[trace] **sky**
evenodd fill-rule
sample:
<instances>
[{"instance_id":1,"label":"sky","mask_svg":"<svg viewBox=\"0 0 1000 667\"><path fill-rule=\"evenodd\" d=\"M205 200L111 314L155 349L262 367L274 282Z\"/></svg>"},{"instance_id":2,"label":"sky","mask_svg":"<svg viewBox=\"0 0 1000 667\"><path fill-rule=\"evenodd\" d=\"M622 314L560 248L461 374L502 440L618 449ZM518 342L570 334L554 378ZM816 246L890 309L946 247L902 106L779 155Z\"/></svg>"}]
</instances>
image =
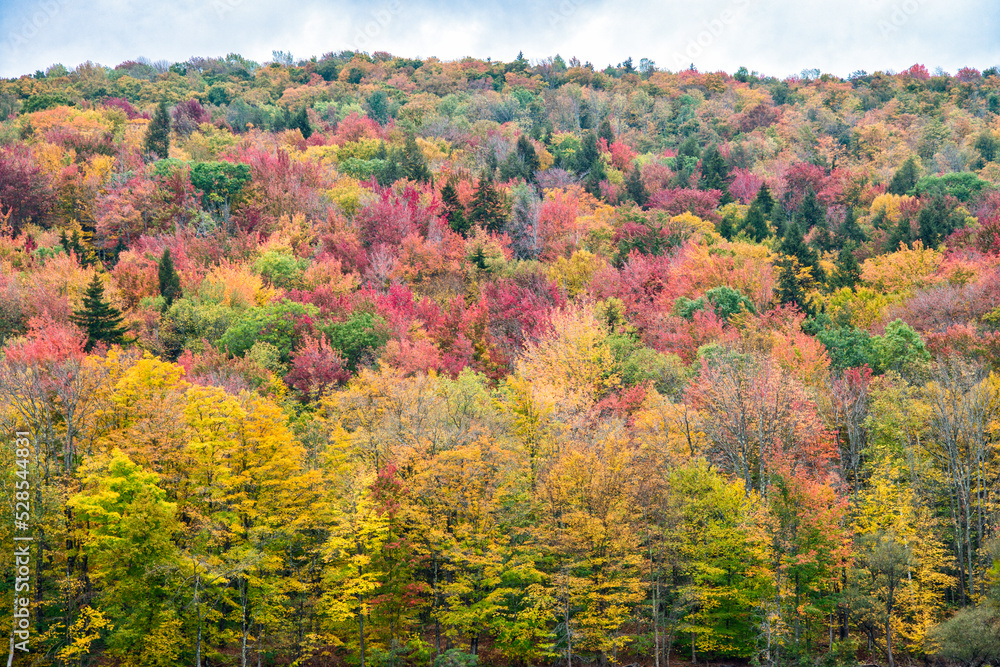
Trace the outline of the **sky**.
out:
<instances>
[{"instance_id":1,"label":"sky","mask_svg":"<svg viewBox=\"0 0 1000 667\"><path fill-rule=\"evenodd\" d=\"M658 69L677 70L693 64L701 71L734 71L741 66L780 78L814 69L844 77L855 71L900 71L916 63L953 73L965 66L981 69L1000 65L1000 1L991 0L635 0L628 3L609 0L481 0L462 2L437 0L17 0L0 0L0 77L34 73L58 63L70 69L87 60L108 66L143 57L153 61L182 62L193 56L223 56L232 52L262 63L271 60L273 51L287 51L297 60L344 50L383 51L406 57L451 60L469 56L510 61L520 52L532 62L558 55L591 63L600 69L632 57L636 67L643 57L652 60Z\"/></svg>"}]
</instances>

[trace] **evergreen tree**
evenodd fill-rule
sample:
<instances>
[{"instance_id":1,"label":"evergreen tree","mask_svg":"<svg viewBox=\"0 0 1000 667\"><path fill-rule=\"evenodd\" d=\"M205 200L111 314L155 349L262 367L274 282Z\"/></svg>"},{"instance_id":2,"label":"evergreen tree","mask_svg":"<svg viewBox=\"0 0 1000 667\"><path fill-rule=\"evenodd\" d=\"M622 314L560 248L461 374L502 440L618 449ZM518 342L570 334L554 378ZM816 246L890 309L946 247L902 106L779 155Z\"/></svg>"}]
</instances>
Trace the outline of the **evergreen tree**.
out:
<instances>
[{"instance_id":1,"label":"evergreen tree","mask_svg":"<svg viewBox=\"0 0 1000 667\"><path fill-rule=\"evenodd\" d=\"M182 293L180 279L173 265L171 254L169 248L165 248L158 263L158 279L160 295L165 298L168 308Z\"/></svg>"},{"instance_id":2,"label":"evergreen tree","mask_svg":"<svg viewBox=\"0 0 1000 667\"><path fill-rule=\"evenodd\" d=\"M716 146L712 145L705 150L702 157L702 176L700 184L700 188L704 190L720 190L723 194L722 205L733 200L727 191L728 167L724 159Z\"/></svg>"},{"instance_id":3,"label":"evergreen tree","mask_svg":"<svg viewBox=\"0 0 1000 667\"><path fill-rule=\"evenodd\" d=\"M609 119L606 117L601 123L598 130L598 138L604 139L609 148L615 139Z\"/></svg>"},{"instance_id":4,"label":"evergreen tree","mask_svg":"<svg viewBox=\"0 0 1000 667\"><path fill-rule=\"evenodd\" d=\"M403 170L407 178L418 181L425 182L431 180L431 174L426 159L416 143L414 135L410 134L407 138L404 150L404 156L402 164Z\"/></svg>"},{"instance_id":5,"label":"evergreen tree","mask_svg":"<svg viewBox=\"0 0 1000 667\"><path fill-rule=\"evenodd\" d=\"M864 232L858 224L855 212L853 206L848 206L845 213L845 217L838 230L836 239L842 247L848 242L860 243L867 240Z\"/></svg>"},{"instance_id":6,"label":"evergreen tree","mask_svg":"<svg viewBox=\"0 0 1000 667\"><path fill-rule=\"evenodd\" d=\"M911 156L900 167L895 173L891 180L887 190L889 194L901 195L905 194L910 190L915 187L919 176L919 169L915 157Z\"/></svg>"},{"instance_id":7,"label":"evergreen tree","mask_svg":"<svg viewBox=\"0 0 1000 667\"><path fill-rule=\"evenodd\" d=\"M533 181L536 173L540 168L540 162L536 150L527 136L522 134L518 139L515 149L507 157L500 169L500 175L503 180L508 180L520 178L529 183Z\"/></svg>"},{"instance_id":8,"label":"evergreen tree","mask_svg":"<svg viewBox=\"0 0 1000 667\"><path fill-rule=\"evenodd\" d=\"M289 129L299 129L304 138L308 139L313 132L311 125L308 118L308 114L306 108L302 107L296 115L291 120L289 124Z\"/></svg>"},{"instance_id":9,"label":"evergreen tree","mask_svg":"<svg viewBox=\"0 0 1000 667\"><path fill-rule=\"evenodd\" d=\"M149 125L144 140L144 151L157 159L164 159L169 157L170 127L170 119L165 100L161 101L157 108Z\"/></svg>"},{"instance_id":10,"label":"evergreen tree","mask_svg":"<svg viewBox=\"0 0 1000 667\"><path fill-rule=\"evenodd\" d=\"M485 171L480 177L472 204L472 221L492 232L500 232L507 220L506 203L501 192L497 190L489 173Z\"/></svg>"},{"instance_id":11,"label":"evergreen tree","mask_svg":"<svg viewBox=\"0 0 1000 667\"><path fill-rule=\"evenodd\" d=\"M442 189L441 193L445 216L452 230L464 236L467 234L471 224L465 213L464 208L459 200L458 194L453 181L450 179Z\"/></svg>"},{"instance_id":12,"label":"evergreen tree","mask_svg":"<svg viewBox=\"0 0 1000 667\"><path fill-rule=\"evenodd\" d=\"M779 246L779 251L784 255L796 258L800 267L812 269L812 275L814 280L823 281L822 271L818 262L818 254L804 242L802 229L798 223L793 220L786 226L786 230Z\"/></svg>"},{"instance_id":13,"label":"evergreen tree","mask_svg":"<svg viewBox=\"0 0 1000 667\"><path fill-rule=\"evenodd\" d=\"M810 185L807 190L797 213L798 224L806 234L815 228L813 244L820 252L831 249L833 245L826 216L825 208L819 203L814 190Z\"/></svg>"},{"instance_id":14,"label":"evergreen tree","mask_svg":"<svg viewBox=\"0 0 1000 667\"><path fill-rule=\"evenodd\" d=\"M763 208L756 199L750 206L746 215L742 226L742 230L747 237L757 242L761 242L770 235L770 231L768 227Z\"/></svg>"},{"instance_id":15,"label":"evergreen tree","mask_svg":"<svg viewBox=\"0 0 1000 667\"><path fill-rule=\"evenodd\" d=\"M830 287L834 289L839 289L845 287L853 288L860 281L860 266L854 254L855 247L853 242L849 242L840 249L833 274L831 276L829 282Z\"/></svg>"},{"instance_id":16,"label":"evergreen tree","mask_svg":"<svg viewBox=\"0 0 1000 667\"><path fill-rule=\"evenodd\" d=\"M648 201L649 195L647 190L642 180L640 168L636 164L629 175L626 185L626 190L628 197L638 205L644 207Z\"/></svg>"},{"instance_id":17,"label":"evergreen tree","mask_svg":"<svg viewBox=\"0 0 1000 667\"><path fill-rule=\"evenodd\" d=\"M805 293L798 276L799 270L798 260L793 257L784 256L777 262L778 270L778 283L777 296L781 303L795 304L805 312L811 314L811 309L806 300Z\"/></svg>"},{"instance_id":18,"label":"evergreen tree","mask_svg":"<svg viewBox=\"0 0 1000 667\"><path fill-rule=\"evenodd\" d=\"M906 216L901 216L899 222L892 230L887 239L886 244L885 252L894 252L899 249L901 243L908 245L912 243L913 239L912 229L910 221Z\"/></svg>"},{"instance_id":19,"label":"evergreen tree","mask_svg":"<svg viewBox=\"0 0 1000 667\"><path fill-rule=\"evenodd\" d=\"M96 273L86 290L83 302L83 308L74 312L69 319L87 333L88 339L85 348L89 353L97 343L104 343L110 345L124 343L124 335L127 329L123 325L123 317L121 312L105 300L103 283Z\"/></svg>"}]
</instances>

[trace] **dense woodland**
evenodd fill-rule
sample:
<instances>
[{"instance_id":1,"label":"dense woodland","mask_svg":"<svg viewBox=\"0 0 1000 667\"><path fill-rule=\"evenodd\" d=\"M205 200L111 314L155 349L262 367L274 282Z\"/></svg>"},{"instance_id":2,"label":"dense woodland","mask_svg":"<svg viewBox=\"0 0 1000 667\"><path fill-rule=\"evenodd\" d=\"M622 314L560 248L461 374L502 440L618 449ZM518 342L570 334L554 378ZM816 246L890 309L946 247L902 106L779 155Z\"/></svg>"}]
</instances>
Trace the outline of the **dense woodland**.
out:
<instances>
[{"instance_id":1,"label":"dense woodland","mask_svg":"<svg viewBox=\"0 0 1000 667\"><path fill-rule=\"evenodd\" d=\"M0 404L3 504L13 512L16 482L32 483L32 651L15 665L536 665L716 663L832 667L867 661L891 666L935 659L976 667L1000 658L1000 215L1000 78L997 71L855 73L846 80L812 71L781 80L751 72L660 71L647 59L598 70L575 59L447 62L345 52L297 62L282 52L263 65L239 57L63 67L0 82ZM0 521L2 609L12 608L14 526ZM31 432L31 463L26 476L15 464L14 431Z\"/></svg>"}]
</instances>

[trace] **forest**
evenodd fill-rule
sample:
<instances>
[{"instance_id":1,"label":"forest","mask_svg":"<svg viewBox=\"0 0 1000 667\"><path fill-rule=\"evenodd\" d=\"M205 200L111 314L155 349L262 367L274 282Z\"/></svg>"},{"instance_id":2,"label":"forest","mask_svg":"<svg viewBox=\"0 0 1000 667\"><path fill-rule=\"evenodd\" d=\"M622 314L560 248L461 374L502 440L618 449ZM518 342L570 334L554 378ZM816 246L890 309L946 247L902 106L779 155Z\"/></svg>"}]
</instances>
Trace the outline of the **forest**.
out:
<instances>
[{"instance_id":1,"label":"forest","mask_svg":"<svg viewBox=\"0 0 1000 667\"><path fill-rule=\"evenodd\" d=\"M0 608L31 611L27 621L0 614L0 641L16 665L461 667L710 664L797 667L1000 664L1000 71L988 69L854 73L846 79L812 70L782 79L755 72L662 71L648 59L598 69L575 58L445 61L346 51L302 61L280 51L264 64L234 54L177 62L83 63L0 80L0 572Z\"/></svg>"}]
</instances>

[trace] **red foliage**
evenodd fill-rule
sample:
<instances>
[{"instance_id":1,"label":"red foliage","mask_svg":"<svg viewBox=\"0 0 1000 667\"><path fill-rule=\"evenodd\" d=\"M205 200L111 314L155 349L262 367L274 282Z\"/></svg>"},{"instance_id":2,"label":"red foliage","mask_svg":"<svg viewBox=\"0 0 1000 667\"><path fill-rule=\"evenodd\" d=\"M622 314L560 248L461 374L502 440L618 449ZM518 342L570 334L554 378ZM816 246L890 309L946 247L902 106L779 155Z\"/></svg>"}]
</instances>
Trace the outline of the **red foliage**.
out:
<instances>
[{"instance_id":1,"label":"red foliage","mask_svg":"<svg viewBox=\"0 0 1000 667\"><path fill-rule=\"evenodd\" d=\"M190 99L176 105L172 111L172 129L182 135L187 135L198 129L198 126L203 123L207 123L211 121L211 114L201 106L198 100L194 99Z\"/></svg>"},{"instance_id":2,"label":"red foliage","mask_svg":"<svg viewBox=\"0 0 1000 667\"><path fill-rule=\"evenodd\" d=\"M928 80L930 77L930 73L924 65L920 64L914 64L909 68L900 73L899 76L904 77L909 77L920 80Z\"/></svg>"},{"instance_id":3,"label":"red foliage","mask_svg":"<svg viewBox=\"0 0 1000 667\"><path fill-rule=\"evenodd\" d=\"M678 188L658 191L651 196L648 203L649 207L665 210L672 215L678 215L685 212L689 212L705 220L718 221L719 217L717 210L722 194L720 190L710 190L704 191L691 188Z\"/></svg>"},{"instance_id":4,"label":"red foliage","mask_svg":"<svg viewBox=\"0 0 1000 667\"><path fill-rule=\"evenodd\" d=\"M0 221L8 214L15 235L25 223L42 223L50 212L52 196L50 183L48 178L33 161L26 148L20 146L15 148L0 150Z\"/></svg>"},{"instance_id":5,"label":"red foliage","mask_svg":"<svg viewBox=\"0 0 1000 667\"><path fill-rule=\"evenodd\" d=\"M8 362L25 366L49 368L67 362L80 362L87 354L83 351L87 341L86 335L71 324L59 323L43 318L32 318L29 322L29 333L24 340L8 344L4 349L4 355Z\"/></svg>"},{"instance_id":6,"label":"red foliage","mask_svg":"<svg viewBox=\"0 0 1000 667\"><path fill-rule=\"evenodd\" d=\"M291 387L301 392L305 400L316 400L336 385L344 383L349 379L351 373L345 368L346 362L337 350L332 349L323 335L319 339L305 335L302 346L291 355L291 367L285 378L285 382Z\"/></svg>"},{"instance_id":7,"label":"red foliage","mask_svg":"<svg viewBox=\"0 0 1000 667\"><path fill-rule=\"evenodd\" d=\"M363 138L374 139L384 138L384 129L374 120L366 116L362 116L354 112L338 123L333 139L333 143L340 145L358 140Z\"/></svg>"},{"instance_id":8,"label":"red foliage","mask_svg":"<svg viewBox=\"0 0 1000 667\"><path fill-rule=\"evenodd\" d=\"M731 173L732 179L728 188L729 193L743 204L749 204L755 198L758 191L765 181L762 178L745 169L736 168Z\"/></svg>"}]
</instances>

